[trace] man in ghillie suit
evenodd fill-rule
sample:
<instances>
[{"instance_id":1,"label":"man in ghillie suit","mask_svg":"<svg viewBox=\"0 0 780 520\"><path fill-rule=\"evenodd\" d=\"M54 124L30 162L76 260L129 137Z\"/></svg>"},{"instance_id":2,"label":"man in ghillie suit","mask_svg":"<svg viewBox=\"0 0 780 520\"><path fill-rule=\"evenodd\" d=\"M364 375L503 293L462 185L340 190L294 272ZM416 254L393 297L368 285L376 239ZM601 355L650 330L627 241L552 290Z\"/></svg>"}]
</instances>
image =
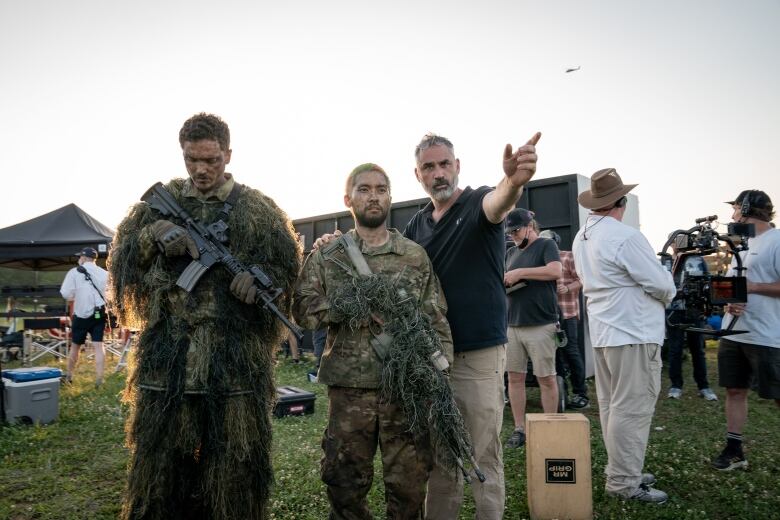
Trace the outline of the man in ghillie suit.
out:
<instances>
[{"instance_id":1,"label":"man in ghillie suit","mask_svg":"<svg viewBox=\"0 0 780 520\"><path fill-rule=\"evenodd\" d=\"M383 377L403 377L400 373L388 374L388 367L401 332L387 327L400 324L408 327L412 324L390 318L394 308L382 307L382 300L389 302L400 293L412 306L427 332L421 335L432 348L434 344L451 359L451 340L449 326L445 318L446 306L438 280L424 249L385 225L391 202L389 177L376 164L363 164L352 171L347 180L344 201L355 219L355 228L340 239L352 238L352 251L365 266L360 277L355 274L361 271L344 247L322 247L312 253L306 261L294 293L293 313L299 324L310 329L328 326L327 339L318 374L318 381L328 385L329 407L328 425L322 443L321 477L326 484L331 507L330 518L335 520L372 518L365 498L372 485L374 457L377 445L381 446L388 519L420 519L428 475L434 463L428 435L428 421L412 423L406 404L382 391ZM395 336L383 345L380 337L383 330ZM431 407L430 403L417 402L418 408ZM426 358L416 366L429 363Z\"/></svg>"},{"instance_id":2,"label":"man in ghillie suit","mask_svg":"<svg viewBox=\"0 0 780 520\"><path fill-rule=\"evenodd\" d=\"M255 303L257 289L247 271L234 276L221 265L212 265L189 293L177 285L177 278L199 252L180 218L164 216L144 202L135 205L118 229L109 263L112 286L122 323L141 329L125 397L131 408L126 428L130 457L128 481L122 515L123 519L257 519L266 517L266 505L272 480L270 412L275 395L272 373L273 353L288 332L270 312ZM289 220L270 198L255 190L237 183L225 169L231 158L229 127L215 115L197 114L184 123L179 138L189 179L173 179L164 187L189 214L205 226L221 220L228 224L226 246L242 265L258 264L283 292L275 302L282 312L289 310L290 294L300 263L300 254Z\"/></svg>"}]
</instances>

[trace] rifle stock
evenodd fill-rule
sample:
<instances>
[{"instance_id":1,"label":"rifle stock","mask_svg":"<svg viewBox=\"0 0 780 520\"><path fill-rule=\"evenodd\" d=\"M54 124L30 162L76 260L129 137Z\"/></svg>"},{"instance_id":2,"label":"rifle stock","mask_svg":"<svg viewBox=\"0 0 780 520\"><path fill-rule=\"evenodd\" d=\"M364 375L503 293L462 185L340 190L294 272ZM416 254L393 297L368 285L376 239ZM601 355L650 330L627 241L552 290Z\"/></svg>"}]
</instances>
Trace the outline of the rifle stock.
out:
<instances>
[{"instance_id":1,"label":"rifle stock","mask_svg":"<svg viewBox=\"0 0 780 520\"><path fill-rule=\"evenodd\" d=\"M216 263L223 265L233 275L248 271L253 275L255 283L259 288L256 303L269 310L301 341L304 333L286 317L274 303L275 299L283 293L282 289L275 286L269 276L257 265L246 267L236 259L221 241L227 227L222 221L205 227L187 213L159 181L146 191L141 199L165 217L174 216L182 220L188 232L198 248L200 257L189 264L178 278L177 285L188 292L192 291L202 276Z\"/></svg>"}]
</instances>

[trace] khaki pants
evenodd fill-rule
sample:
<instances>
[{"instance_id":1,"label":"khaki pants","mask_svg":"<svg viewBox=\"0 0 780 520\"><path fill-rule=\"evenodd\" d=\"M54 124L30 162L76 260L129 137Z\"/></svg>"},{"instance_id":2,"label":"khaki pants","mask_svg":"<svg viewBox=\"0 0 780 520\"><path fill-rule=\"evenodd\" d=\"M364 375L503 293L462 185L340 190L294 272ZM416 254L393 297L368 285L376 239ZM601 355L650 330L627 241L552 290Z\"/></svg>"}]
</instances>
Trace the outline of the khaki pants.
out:
<instances>
[{"instance_id":1,"label":"khaki pants","mask_svg":"<svg viewBox=\"0 0 780 520\"><path fill-rule=\"evenodd\" d=\"M638 344L615 347L594 347L595 376L603 438L608 456L608 461L605 471L607 477L605 489L609 493L629 497L639 488L651 422L659 392L662 363L660 346L656 344Z\"/></svg>"},{"instance_id":2,"label":"khaki pants","mask_svg":"<svg viewBox=\"0 0 780 520\"><path fill-rule=\"evenodd\" d=\"M506 360L506 349L505 344L472 351L457 353L450 371L450 380L457 403L472 439L477 463L487 479L481 484L472 471L471 486L476 506L476 519L499 519L503 517L505 497L502 447L500 436L504 408L503 377ZM437 465L430 475L425 507L427 519L440 520L451 520L458 517L463 497L463 481L460 472L445 471Z\"/></svg>"}]
</instances>

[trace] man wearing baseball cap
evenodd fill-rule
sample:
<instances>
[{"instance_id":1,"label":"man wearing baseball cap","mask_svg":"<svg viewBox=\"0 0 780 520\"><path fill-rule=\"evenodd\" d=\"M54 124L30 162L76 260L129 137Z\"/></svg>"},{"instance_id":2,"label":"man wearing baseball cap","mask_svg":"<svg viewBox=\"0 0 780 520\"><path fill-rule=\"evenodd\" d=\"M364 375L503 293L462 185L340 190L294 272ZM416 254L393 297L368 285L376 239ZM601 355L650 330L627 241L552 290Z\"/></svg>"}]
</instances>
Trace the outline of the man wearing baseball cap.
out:
<instances>
[{"instance_id":1,"label":"man wearing baseball cap","mask_svg":"<svg viewBox=\"0 0 780 520\"><path fill-rule=\"evenodd\" d=\"M81 348L85 344L88 333L95 351L96 385L102 385L104 366L103 334L106 322L105 297L105 290L108 276L107 271L95 264L98 254L94 248L86 247L74 254L78 257L78 266L68 272L61 286L60 291L64 299L73 301L72 330L72 341L68 359L66 381L71 383Z\"/></svg>"},{"instance_id":2,"label":"man wearing baseball cap","mask_svg":"<svg viewBox=\"0 0 780 520\"><path fill-rule=\"evenodd\" d=\"M558 388L556 378L556 331L560 320L557 301L557 281L562 275L562 267L557 247L553 240L539 237L537 224L533 213L523 208L516 208L509 212L506 218L506 229L515 245L507 251L505 259L506 271L504 277L505 287L510 288L523 280L526 286L507 294L508 320L508 339L506 369L508 373L508 391L515 429L505 445L507 449L519 448L525 444L525 418L526 396L525 388L528 360L532 361L534 374L539 384L544 413L556 413L558 409Z\"/></svg>"},{"instance_id":3,"label":"man wearing baseball cap","mask_svg":"<svg viewBox=\"0 0 780 520\"><path fill-rule=\"evenodd\" d=\"M744 190L735 200L726 202L733 207L732 219L736 222L751 224L755 227L755 237L749 239L749 250L740 253L746 271L748 300L747 304L731 304L727 306L727 313L723 319L723 327L727 328L734 318L739 316L738 328L749 332L720 338L718 360L719 385L726 388L726 400L725 407L727 426L726 445L721 454L712 461L712 467L724 471L748 467L742 448L742 435L748 412L747 397L749 388L754 388L762 399L773 399L780 407L780 374L777 369L780 365L780 319L780 230L774 229L771 223L775 215L773 204L768 195L760 190ZM736 261L732 261L732 268L728 274L733 275Z\"/></svg>"},{"instance_id":4,"label":"man wearing baseball cap","mask_svg":"<svg viewBox=\"0 0 780 520\"><path fill-rule=\"evenodd\" d=\"M625 185L614 168L596 171L591 178L591 188L578 195L579 204L592 212L574 239L573 250L577 274L582 282L587 304L591 342L593 346L596 387L603 438L608 456L606 469L606 493L625 499L661 504L667 500L667 493L650 487L656 480L651 474L642 472L651 422L661 383L661 352L665 331L665 308L677 293L671 274L663 268L646 238L636 229L622 223L627 203L627 195L637 184Z\"/></svg>"}]
</instances>

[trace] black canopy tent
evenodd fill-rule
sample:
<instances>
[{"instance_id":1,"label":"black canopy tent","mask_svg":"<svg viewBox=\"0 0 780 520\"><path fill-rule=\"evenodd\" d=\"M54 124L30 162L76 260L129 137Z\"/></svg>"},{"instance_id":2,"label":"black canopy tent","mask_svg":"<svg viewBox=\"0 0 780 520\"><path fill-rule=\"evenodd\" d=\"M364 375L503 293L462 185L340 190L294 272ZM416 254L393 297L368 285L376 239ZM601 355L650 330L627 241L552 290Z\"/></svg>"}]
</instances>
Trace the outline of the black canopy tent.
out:
<instances>
[{"instance_id":1,"label":"black canopy tent","mask_svg":"<svg viewBox=\"0 0 780 520\"><path fill-rule=\"evenodd\" d=\"M85 247L94 247L103 259L107 256L114 232L72 203L58 209L24 222L0 229L0 267L44 271L68 270L75 265L74 253Z\"/></svg>"}]
</instances>

